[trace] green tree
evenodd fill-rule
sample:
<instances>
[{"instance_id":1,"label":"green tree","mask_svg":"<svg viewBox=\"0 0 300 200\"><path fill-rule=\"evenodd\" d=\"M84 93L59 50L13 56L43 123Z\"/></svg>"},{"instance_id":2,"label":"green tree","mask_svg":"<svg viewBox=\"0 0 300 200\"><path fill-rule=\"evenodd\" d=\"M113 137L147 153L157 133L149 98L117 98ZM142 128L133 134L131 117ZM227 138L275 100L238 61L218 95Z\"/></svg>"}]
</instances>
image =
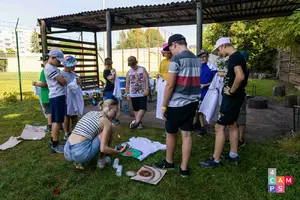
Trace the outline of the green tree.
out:
<instances>
[{"instance_id":1,"label":"green tree","mask_svg":"<svg viewBox=\"0 0 300 200\"><path fill-rule=\"evenodd\" d=\"M139 48L147 48L148 46L149 37L148 28L147 30L137 29L133 29L129 31L125 33L126 32L122 32L119 34L119 38L117 42L116 49L121 49L122 47L122 38L123 36L124 44L124 48L127 49L133 48L137 48L137 41L138 43ZM150 29L150 48L160 46L163 44L164 40L161 34L158 29ZM138 34L137 32L138 30ZM138 35L138 39L137 37Z\"/></svg>"},{"instance_id":2,"label":"green tree","mask_svg":"<svg viewBox=\"0 0 300 200\"><path fill-rule=\"evenodd\" d=\"M275 72L274 63L276 56L277 51L273 48L268 46L266 42L266 35L260 31L260 24L256 19L251 21L240 21L233 23L212 24L205 26L204 37L204 48L211 50L214 48L215 43L219 37L226 36L231 37L231 40L235 46L239 50L245 50L249 52L250 58L248 62L248 65L252 72L264 72L268 71L271 72Z\"/></svg>"},{"instance_id":3,"label":"green tree","mask_svg":"<svg viewBox=\"0 0 300 200\"><path fill-rule=\"evenodd\" d=\"M283 50L291 47L293 48L300 44L300 14L299 12L295 14L288 17L275 18L267 19L263 19L259 21L260 26L263 33L265 33L266 37L266 41L269 46L275 48Z\"/></svg>"},{"instance_id":4,"label":"green tree","mask_svg":"<svg viewBox=\"0 0 300 200\"><path fill-rule=\"evenodd\" d=\"M34 53L39 53L40 49L39 40L39 35L36 30L35 28L34 30L31 37L31 52Z\"/></svg>"},{"instance_id":5,"label":"green tree","mask_svg":"<svg viewBox=\"0 0 300 200\"><path fill-rule=\"evenodd\" d=\"M16 50L12 48L10 48L6 49L6 52L9 53L15 53L16 51Z\"/></svg>"}]
</instances>

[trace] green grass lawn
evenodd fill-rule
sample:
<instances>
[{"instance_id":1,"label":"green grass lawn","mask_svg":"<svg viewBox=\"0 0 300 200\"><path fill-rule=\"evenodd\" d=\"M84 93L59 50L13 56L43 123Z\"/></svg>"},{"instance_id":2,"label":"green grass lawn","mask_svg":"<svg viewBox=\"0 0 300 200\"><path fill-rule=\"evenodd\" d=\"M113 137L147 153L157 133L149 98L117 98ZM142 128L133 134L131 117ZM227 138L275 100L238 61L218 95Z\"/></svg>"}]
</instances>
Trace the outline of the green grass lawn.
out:
<instances>
[{"instance_id":1,"label":"green grass lawn","mask_svg":"<svg viewBox=\"0 0 300 200\"><path fill-rule=\"evenodd\" d=\"M72 164L67 162L62 154L51 154L48 147L49 135L45 139L41 141L24 141L15 148L0 152L0 199L6 200L35 199L102 199L124 199L128 200L137 199L202 199L250 200L279 199L286 200L299 199L300 191L300 166L296 156L287 156L288 154L295 155L289 148L300 147L300 138L296 144L294 139L261 143L249 142L240 152L242 163L238 166L225 163L222 167L211 169L198 168L197 162L207 158L213 152L214 142L214 137L210 136L193 138L193 150L190 163L191 175L188 179L180 177L177 170L169 171L163 179L157 186L149 185L133 181L124 175L118 178L111 166L102 170L98 169L94 160L85 171L78 171L74 169ZM7 104L0 102L0 144L4 142L11 136L19 136L26 124L47 124L42 114L38 100L26 100L21 102ZM120 127L114 138L114 144L123 142L134 136L140 136L164 143L165 139L161 137L162 129L146 127L142 130L130 130L126 124ZM286 194L268 194L267 189L267 176L268 168L277 168L277 174L294 176L295 185L286 187ZM165 152L161 151L140 162L130 158L121 157L120 162L124 167L124 172L131 170L137 170L143 165L147 165L164 158ZM180 163L180 146L177 146L175 159L176 163ZM53 191L57 189L61 191L60 195L54 196ZM117 133L121 136L122 140L116 138Z\"/></svg>"}]
</instances>

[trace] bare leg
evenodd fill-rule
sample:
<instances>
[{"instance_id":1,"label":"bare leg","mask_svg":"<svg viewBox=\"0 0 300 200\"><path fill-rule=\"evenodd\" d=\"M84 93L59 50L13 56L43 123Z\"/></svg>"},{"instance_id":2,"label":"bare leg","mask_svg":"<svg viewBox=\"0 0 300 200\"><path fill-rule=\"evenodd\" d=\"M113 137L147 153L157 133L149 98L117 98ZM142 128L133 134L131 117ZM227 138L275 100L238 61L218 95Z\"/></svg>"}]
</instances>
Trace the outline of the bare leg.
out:
<instances>
[{"instance_id":1,"label":"bare leg","mask_svg":"<svg viewBox=\"0 0 300 200\"><path fill-rule=\"evenodd\" d=\"M70 116L65 116L65 117L63 125L65 133L69 133L70 131Z\"/></svg>"},{"instance_id":2,"label":"bare leg","mask_svg":"<svg viewBox=\"0 0 300 200\"><path fill-rule=\"evenodd\" d=\"M234 124L229 126L229 130L230 146L230 152L232 152L237 153L238 147L238 146L239 130L236 121Z\"/></svg>"},{"instance_id":3,"label":"bare leg","mask_svg":"<svg viewBox=\"0 0 300 200\"><path fill-rule=\"evenodd\" d=\"M220 160L221 153L222 153L225 141L225 126L217 124L216 123L215 130L216 136L215 145L214 156L213 154L214 159L219 160Z\"/></svg>"},{"instance_id":4,"label":"bare leg","mask_svg":"<svg viewBox=\"0 0 300 200\"><path fill-rule=\"evenodd\" d=\"M244 137L245 129L246 129L246 125L238 125L239 131L239 140L242 141L243 141Z\"/></svg>"},{"instance_id":5,"label":"bare leg","mask_svg":"<svg viewBox=\"0 0 300 200\"><path fill-rule=\"evenodd\" d=\"M48 116L47 114L48 125L52 125L52 115L50 113Z\"/></svg>"},{"instance_id":6,"label":"bare leg","mask_svg":"<svg viewBox=\"0 0 300 200\"><path fill-rule=\"evenodd\" d=\"M166 136L166 144L167 148L166 153L166 161L169 163L173 163L174 161L173 159L175 150L176 148L177 139L177 135L175 134L171 134L167 133Z\"/></svg>"},{"instance_id":7,"label":"bare leg","mask_svg":"<svg viewBox=\"0 0 300 200\"><path fill-rule=\"evenodd\" d=\"M61 123L52 123L52 137L54 142L59 141L59 136Z\"/></svg>"},{"instance_id":8,"label":"bare leg","mask_svg":"<svg viewBox=\"0 0 300 200\"><path fill-rule=\"evenodd\" d=\"M205 126L204 125L204 117L203 113L199 113L199 119L201 127Z\"/></svg>"},{"instance_id":9,"label":"bare leg","mask_svg":"<svg viewBox=\"0 0 300 200\"><path fill-rule=\"evenodd\" d=\"M74 129L78 121L78 116L71 116L72 126L71 125L73 131L73 129Z\"/></svg>"},{"instance_id":10,"label":"bare leg","mask_svg":"<svg viewBox=\"0 0 300 200\"><path fill-rule=\"evenodd\" d=\"M141 122L144 116L146 111L144 110L139 110L137 114L136 121L137 123Z\"/></svg>"},{"instance_id":11,"label":"bare leg","mask_svg":"<svg viewBox=\"0 0 300 200\"><path fill-rule=\"evenodd\" d=\"M188 164L192 149L192 137L191 132L187 131L181 131L182 141L182 158L181 169L183 170L187 170Z\"/></svg>"},{"instance_id":12,"label":"bare leg","mask_svg":"<svg viewBox=\"0 0 300 200\"><path fill-rule=\"evenodd\" d=\"M138 115L138 111L134 111L135 119L136 123L137 121Z\"/></svg>"}]
</instances>

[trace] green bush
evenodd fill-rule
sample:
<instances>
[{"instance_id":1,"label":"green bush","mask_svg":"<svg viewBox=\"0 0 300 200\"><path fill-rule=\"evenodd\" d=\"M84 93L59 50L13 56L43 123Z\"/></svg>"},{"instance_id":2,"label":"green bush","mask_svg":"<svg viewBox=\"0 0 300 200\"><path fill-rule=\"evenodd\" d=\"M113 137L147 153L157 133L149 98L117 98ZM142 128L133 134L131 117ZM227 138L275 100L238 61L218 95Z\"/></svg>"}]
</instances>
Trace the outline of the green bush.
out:
<instances>
[{"instance_id":1,"label":"green bush","mask_svg":"<svg viewBox=\"0 0 300 200\"><path fill-rule=\"evenodd\" d=\"M8 63L7 60L8 59L0 59L0 72L6 72Z\"/></svg>"}]
</instances>

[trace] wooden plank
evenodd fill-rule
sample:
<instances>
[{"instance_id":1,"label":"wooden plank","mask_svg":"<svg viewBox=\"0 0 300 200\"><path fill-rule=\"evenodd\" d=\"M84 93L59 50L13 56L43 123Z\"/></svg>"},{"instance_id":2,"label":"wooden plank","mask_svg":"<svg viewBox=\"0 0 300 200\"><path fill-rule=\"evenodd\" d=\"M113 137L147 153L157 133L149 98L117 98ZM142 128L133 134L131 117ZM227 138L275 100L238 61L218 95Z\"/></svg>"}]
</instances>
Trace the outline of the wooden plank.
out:
<instances>
[{"instance_id":1,"label":"wooden plank","mask_svg":"<svg viewBox=\"0 0 300 200\"><path fill-rule=\"evenodd\" d=\"M75 59L79 62L96 62L96 59L93 59L81 58L76 59L78 58Z\"/></svg>"},{"instance_id":2,"label":"wooden plank","mask_svg":"<svg viewBox=\"0 0 300 200\"><path fill-rule=\"evenodd\" d=\"M69 45L59 44L51 43L47 43L48 46L51 47L65 48L72 49L83 50L96 51L96 50L95 48L91 48L78 46Z\"/></svg>"},{"instance_id":3,"label":"wooden plank","mask_svg":"<svg viewBox=\"0 0 300 200\"><path fill-rule=\"evenodd\" d=\"M79 44L83 44L92 45L96 46L95 43L91 42L80 41L68 39L55 37L51 36L47 36L47 39L51 40L60 41L75 43Z\"/></svg>"},{"instance_id":4,"label":"wooden plank","mask_svg":"<svg viewBox=\"0 0 300 200\"><path fill-rule=\"evenodd\" d=\"M82 82L82 85L89 85L94 84L92 85L96 84L99 84L99 81L97 81L91 80L93 81L88 81Z\"/></svg>"},{"instance_id":5,"label":"wooden plank","mask_svg":"<svg viewBox=\"0 0 300 200\"><path fill-rule=\"evenodd\" d=\"M76 65L76 67L80 67L84 68L91 67L98 67L95 65L91 65L85 64L87 65ZM77 59L76 58L76 60L77 60Z\"/></svg>"},{"instance_id":6,"label":"wooden plank","mask_svg":"<svg viewBox=\"0 0 300 200\"><path fill-rule=\"evenodd\" d=\"M79 76L81 80L82 79L86 79L97 78L95 79L99 78L95 75L96 76Z\"/></svg>"},{"instance_id":7,"label":"wooden plank","mask_svg":"<svg viewBox=\"0 0 300 200\"><path fill-rule=\"evenodd\" d=\"M67 55L65 54L75 55L90 56L95 56L96 58L96 54L94 53L85 53L77 52L67 51L63 51L64 54ZM41 49L40 52L42 53ZM48 52L50 51L49 49Z\"/></svg>"},{"instance_id":8,"label":"wooden plank","mask_svg":"<svg viewBox=\"0 0 300 200\"><path fill-rule=\"evenodd\" d=\"M77 71L75 70L76 73L97 73L98 70L88 70L84 71L84 70Z\"/></svg>"}]
</instances>

